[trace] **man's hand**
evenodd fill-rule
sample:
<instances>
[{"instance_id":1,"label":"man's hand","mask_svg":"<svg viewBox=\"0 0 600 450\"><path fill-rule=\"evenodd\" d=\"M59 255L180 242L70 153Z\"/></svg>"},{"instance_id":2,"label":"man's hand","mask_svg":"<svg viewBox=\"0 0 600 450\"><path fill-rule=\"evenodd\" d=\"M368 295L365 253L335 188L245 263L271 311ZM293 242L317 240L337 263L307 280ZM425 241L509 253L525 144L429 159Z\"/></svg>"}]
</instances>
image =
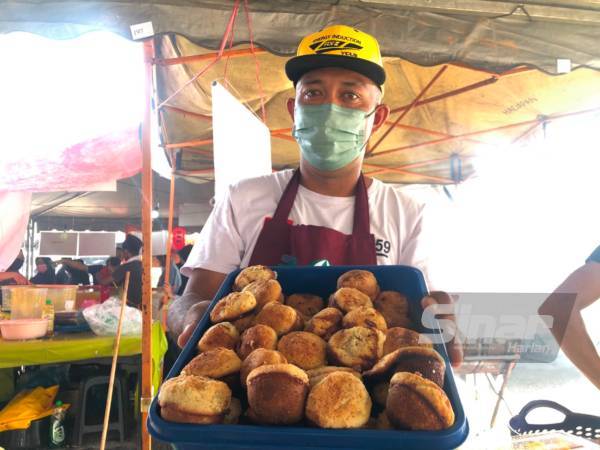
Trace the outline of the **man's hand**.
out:
<instances>
[{"instance_id":1,"label":"man's hand","mask_svg":"<svg viewBox=\"0 0 600 450\"><path fill-rule=\"evenodd\" d=\"M170 304L168 312L167 324L170 336L181 348L185 345L189 339L196 325L202 317L210 303L208 300L213 298L227 275L225 274L197 268L193 270L188 282L185 292L182 296L177 298Z\"/></svg>"},{"instance_id":2,"label":"man's hand","mask_svg":"<svg viewBox=\"0 0 600 450\"><path fill-rule=\"evenodd\" d=\"M210 304L210 301L201 301L201 302L194 304L188 311L185 316L183 330L177 339L177 343L180 348L182 348L186 345L200 320L201 320Z\"/></svg>"},{"instance_id":3,"label":"man's hand","mask_svg":"<svg viewBox=\"0 0 600 450\"><path fill-rule=\"evenodd\" d=\"M30 285L31 283L24 276L17 272L9 272L7 273L11 276L8 277L13 279L17 285Z\"/></svg>"},{"instance_id":4,"label":"man's hand","mask_svg":"<svg viewBox=\"0 0 600 450\"><path fill-rule=\"evenodd\" d=\"M435 309L437 305L446 304L452 305L454 303L452 298L447 293L439 291L434 291L422 299L421 304L424 310L427 308L433 309L433 312L436 318L449 320L456 323L456 319L454 314L436 314ZM453 367L459 367L463 360L463 349L460 340L457 340L455 335L451 341L445 344L449 356Z\"/></svg>"}]
</instances>

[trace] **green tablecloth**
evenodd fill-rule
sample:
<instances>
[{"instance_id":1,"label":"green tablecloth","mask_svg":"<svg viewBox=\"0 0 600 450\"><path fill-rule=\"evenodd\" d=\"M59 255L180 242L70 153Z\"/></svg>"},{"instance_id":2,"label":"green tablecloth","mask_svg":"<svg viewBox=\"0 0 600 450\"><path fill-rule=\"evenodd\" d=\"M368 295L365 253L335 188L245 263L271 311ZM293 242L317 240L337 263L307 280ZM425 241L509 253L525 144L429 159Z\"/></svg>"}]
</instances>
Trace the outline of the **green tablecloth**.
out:
<instances>
[{"instance_id":1,"label":"green tablecloth","mask_svg":"<svg viewBox=\"0 0 600 450\"><path fill-rule=\"evenodd\" d=\"M30 365L38 365L68 362L99 358L112 358L115 336L96 336L91 332L86 333L58 334L50 338L22 341L8 341L0 338L0 369ZM166 337L159 323L155 322L152 328L152 372L153 384L156 390L160 383L161 361L167 349ZM142 349L141 344L142 340L141 335L122 335L120 343L119 356L129 356L141 354Z\"/></svg>"}]
</instances>

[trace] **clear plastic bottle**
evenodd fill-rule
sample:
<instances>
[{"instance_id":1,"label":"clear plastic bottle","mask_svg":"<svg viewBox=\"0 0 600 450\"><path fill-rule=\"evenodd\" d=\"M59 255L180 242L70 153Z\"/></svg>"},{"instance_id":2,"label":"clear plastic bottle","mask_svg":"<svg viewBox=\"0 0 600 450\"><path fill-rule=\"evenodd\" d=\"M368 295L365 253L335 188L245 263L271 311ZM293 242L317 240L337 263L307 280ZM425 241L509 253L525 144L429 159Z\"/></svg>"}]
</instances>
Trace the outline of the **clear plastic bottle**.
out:
<instances>
[{"instance_id":1,"label":"clear plastic bottle","mask_svg":"<svg viewBox=\"0 0 600 450\"><path fill-rule=\"evenodd\" d=\"M64 423L65 415L66 411L61 401L56 401L53 413L50 420L50 425L49 448L61 448L65 446L65 439L66 435L64 427Z\"/></svg>"},{"instance_id":2,"label":"clear plastic bottle","mask_svg":"<svg viewBox=\"0 0 600 450\"><path fill-rule=\"evenodd\" d=\"M47 299L43 307L42 312L42 318L48 319L48 326L46 336L52 336L54 331L54 318L55 316L54 311L54 307L51 299Z\"/></svg>"}]
</instances>

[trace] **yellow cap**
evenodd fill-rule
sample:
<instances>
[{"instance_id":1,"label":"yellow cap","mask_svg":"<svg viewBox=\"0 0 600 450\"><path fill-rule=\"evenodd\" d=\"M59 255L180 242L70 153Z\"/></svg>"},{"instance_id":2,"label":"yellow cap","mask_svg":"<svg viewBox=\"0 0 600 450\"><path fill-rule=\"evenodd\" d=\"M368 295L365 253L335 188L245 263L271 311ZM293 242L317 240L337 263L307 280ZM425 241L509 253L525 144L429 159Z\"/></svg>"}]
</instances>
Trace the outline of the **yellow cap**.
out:
<instances>
[{"instance_id":1,"label":"yellow cap","mask_svg":"<svg viewBox=\"0 0 600 450\"><path fill-rule=\"evenodd\" d=\"M369 78L380 87L384 84L386 78L378 42L373 36L351 27L343 25L333 25L302 39L298 48L296 57L291 58L286 64L285 68L287 77L296 84L299 79L306 73L319 68L330 67L340 67L357 72Z\"/></svg>"}]
</instances>

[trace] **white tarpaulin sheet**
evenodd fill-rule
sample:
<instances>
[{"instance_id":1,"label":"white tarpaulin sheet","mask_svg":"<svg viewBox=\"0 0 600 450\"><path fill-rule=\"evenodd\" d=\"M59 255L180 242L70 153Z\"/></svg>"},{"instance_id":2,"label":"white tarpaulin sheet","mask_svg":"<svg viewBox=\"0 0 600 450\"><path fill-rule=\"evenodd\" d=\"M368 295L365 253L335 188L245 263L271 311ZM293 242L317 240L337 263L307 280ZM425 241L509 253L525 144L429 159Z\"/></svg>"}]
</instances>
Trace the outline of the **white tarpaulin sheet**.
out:
<instances>
[{"instance_id":1,"label":"white tarpaulin sheet","mask_svg":"<svg viewBox=\"0 0 600 450\"><path fill-rule=\"evenodd\" d=\"M217 82L213 82L212 87L213 132L215 184L215 196L217 200L225 191L227 186L247 178L269 174L272 172L271 153L271 142L269 128L256 117L254 113L236 99L230 92Z\"/></svg>"}]
</instances>

